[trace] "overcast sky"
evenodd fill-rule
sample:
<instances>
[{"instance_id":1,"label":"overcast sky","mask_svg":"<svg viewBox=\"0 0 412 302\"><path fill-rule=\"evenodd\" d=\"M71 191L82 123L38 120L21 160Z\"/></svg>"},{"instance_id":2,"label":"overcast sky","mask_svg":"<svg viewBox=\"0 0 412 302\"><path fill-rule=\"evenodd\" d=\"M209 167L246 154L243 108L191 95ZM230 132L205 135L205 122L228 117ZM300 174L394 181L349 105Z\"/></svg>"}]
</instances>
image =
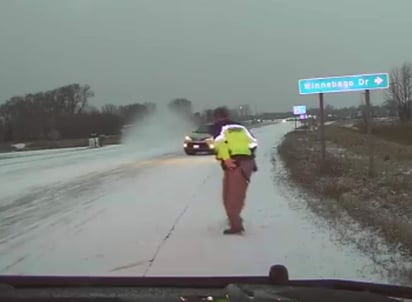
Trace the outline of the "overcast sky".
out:
<instances>
[{"instance_id":1,"label":"overcast sky","mask_svg":"<svg viewBox=\"0 0 412 302\"><path fill-rule=\"evenodd\" d=\"M76 82L91 85L96 94L91 103L98 106L109 103L124 104L138 101L164 103L173 98L182 97L190 99L198 110L222 104L235 105L248 103L262 111L288 111L293 104L317 105L316 96L300 97L297 88L298 78L346 74L383 72L412 59L412 0L347 0L343 1L329 0L158 0L0 0L0 100L4 101L12 96L45 90ZM324 102L337 106L360 104L360 94L327 95ZM382 94L374 92L372 101L379 102Z\"/></svg>"}]
</instances>

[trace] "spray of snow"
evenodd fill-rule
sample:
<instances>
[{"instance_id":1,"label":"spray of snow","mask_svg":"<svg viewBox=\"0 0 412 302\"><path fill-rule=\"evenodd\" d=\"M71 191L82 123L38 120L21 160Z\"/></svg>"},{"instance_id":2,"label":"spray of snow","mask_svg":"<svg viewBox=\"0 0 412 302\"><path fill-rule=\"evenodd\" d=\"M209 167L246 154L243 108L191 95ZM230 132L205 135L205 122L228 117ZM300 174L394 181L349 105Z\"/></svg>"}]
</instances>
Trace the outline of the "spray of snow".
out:
<instances>
[{"instance_id":1,"label":"spray of snow","mask_svg":"<svg viewBox=\"0 0 412 302\"><path fill-rule=\"evenodd\" d=\"M142 152L148 152L151 154L158 154L172 152L179 150L181 150L184 137L188 132L192 131L195 126L194 122L188 118L170 111L167 107L159 108L152 114L137 122L125 132L122 139L122 143L125 144L126 148L134 150L142 150Z\"/></svg>"}]
</instances>

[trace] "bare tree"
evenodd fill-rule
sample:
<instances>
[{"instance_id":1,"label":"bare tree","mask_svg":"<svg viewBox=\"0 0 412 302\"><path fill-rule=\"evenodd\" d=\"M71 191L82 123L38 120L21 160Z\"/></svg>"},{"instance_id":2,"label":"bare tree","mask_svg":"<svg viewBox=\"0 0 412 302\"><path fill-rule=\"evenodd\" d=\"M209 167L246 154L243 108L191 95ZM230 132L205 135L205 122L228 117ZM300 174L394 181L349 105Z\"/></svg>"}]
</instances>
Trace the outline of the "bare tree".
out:
<instances>
[{"instance_id":1,"label":"bare tree","mask_svg":"<svg viewBox=\"0 0 412 302\"><path fill-rule=\"evenodd\" d=\"M394 117L399 116L398 107L397 103L393 100L392 99L388 99L384 102L383 107L387 113L390 117Z\"/></svg>"},{"instance_id":2,"label":"bare tree","mask_svg":"<svg viewBox=\"0 0 412 302\"><path fill-rule=\"evenodd\" d=\"M87 106L88 99L95 96L95 93L92 91L90 86L86 84L87 85L81 86L80 85L79 91L77 95L78 99L78 113L81 113Z\"/></svg>"},{"instance_id":3,"label":"bare tree","mask_svg":"<svg viewBox=\"0 0 412 302\"><path fill-rule=\"evenodd\" d=\"M119 111L118 107L112 104L105 104L107 105L103 105L101 109L101 112L105 114L118 114L119 112Z\"/></svg>"},{"instance_id":4,"label":"bare tree","mask_svg":"<svg viewBox=\"0 0 412 302\"><path fill-rule=\"evenodd\" d=\"M402 121L407 121L411 120L412 114L411 110L412 94L412 63L406 62L401 67L393 69L390 74L390 86L387 92L386 99L386 103L387 107L392 108L396 107L398 112L399 119Z\"/></svg>"},{"instance_id":5,"label":"bare tree","mask_svg":"<svg viewBox=\"0 0 412 302\"><path fill-rule=\"evenodd\" d=\"M170 110L186 115L191 115L192 113L192 105L191 101L184 98L177 98L169 102L168 106Z\"/></svg>"}]
</instances>

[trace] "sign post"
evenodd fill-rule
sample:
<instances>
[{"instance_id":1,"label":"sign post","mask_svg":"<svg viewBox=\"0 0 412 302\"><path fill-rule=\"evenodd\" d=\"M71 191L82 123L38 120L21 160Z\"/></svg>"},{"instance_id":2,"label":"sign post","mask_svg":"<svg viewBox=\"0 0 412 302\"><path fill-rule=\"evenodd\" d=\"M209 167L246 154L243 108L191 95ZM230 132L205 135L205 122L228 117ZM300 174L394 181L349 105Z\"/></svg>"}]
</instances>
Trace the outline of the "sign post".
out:
<instances>
[{"instance_id":1,"label":"sign post","mask_svg":"<svg viewBox=\"0 0 412 302\"><path fill-rule=\"evenodd\" d=\"M374 163L373 152L373 146L371 134L372 130L371 126L372 120L370 112L370 90L386 89L389 88L389 73L378 73L374 74L366 74L352 75L338 76L318 78L300 79L298 83L300 96L301 95L319 94L320 118L320 134L322 154L322 159L325 159L326 155L325 137L324 128L324 106L323 93L336 93L362 91L365 91L365 98L368 121L368 127L369 163L369 175L372 176Z\"/></svg>"},{"instance_id":2,"label":"sign post","mask_svg":"<svg viewBox=\"0 0 412 302\"><path fill-rule=\"evenodd\" d=\"M319 98L320 116L320 133L321 149L321 153L322 159L323 161L326 157L326 145L325 138L324 119L324 108L323 93L319 93Z\"/></svg>"},{"instance_id":3,"label":"sign post","mask_svg":"<svg viewBox=\"0 0 412 302\"><path fill-rule=\"evenodd\" d=\"M369 177L373 177L374 175L374 150L372 134L372 124L373 120L371 115L370 102L370 92L369 90L365 90L365 99L366 111L367 133L368 149L369 163L369 167L368 171Z\"/></svg>"},{"instance_id":4,"label":"sign post","mask_svg":"<svg viewBox=\"0 0 412 302\"><path fill-rule=\"evenodd\" d=\"M304 124L305 131L306 133L307 127L308 115L306 114L302 114L299 116L299 120Z\"/></svg>"},{"instance_id":5,"label":"sign post","mask_svg":"<svg viewBox=\"0 0 412 302\"><path fill-rule=\"evenodd\" d=\"M295 116L295 129L297 129L297 124L298 116L303 115L307 113L307 110L305 105L295 105L297 106L293 106L293 113Z\"/></svg>"}]
</instances>

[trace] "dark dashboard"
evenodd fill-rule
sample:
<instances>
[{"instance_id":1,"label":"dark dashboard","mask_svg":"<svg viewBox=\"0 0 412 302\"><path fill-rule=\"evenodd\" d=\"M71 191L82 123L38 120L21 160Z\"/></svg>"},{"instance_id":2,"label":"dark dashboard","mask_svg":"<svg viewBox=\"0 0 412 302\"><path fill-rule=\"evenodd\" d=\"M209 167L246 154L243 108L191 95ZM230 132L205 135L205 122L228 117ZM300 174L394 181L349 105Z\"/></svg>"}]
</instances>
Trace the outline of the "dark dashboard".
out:
<instances>
[{"instance_id":1,"label":"dark dashboard","mask_svg":"<svg viewBox=\"0 0 412 302\"><path fill-rule=\"evenodd\" d=\"M0 301L125 301L179 301L183 302L198 301L242 301L279 301L329 302L352 301L399 301L399 298L412 299L412 288L378 284L338 280L289 280L287 269L282 266L272 266L268 277L186 277L182 278L160 277L137 278L133 277L60 277L0 276Z\"/></svg>"}]
</instances>

